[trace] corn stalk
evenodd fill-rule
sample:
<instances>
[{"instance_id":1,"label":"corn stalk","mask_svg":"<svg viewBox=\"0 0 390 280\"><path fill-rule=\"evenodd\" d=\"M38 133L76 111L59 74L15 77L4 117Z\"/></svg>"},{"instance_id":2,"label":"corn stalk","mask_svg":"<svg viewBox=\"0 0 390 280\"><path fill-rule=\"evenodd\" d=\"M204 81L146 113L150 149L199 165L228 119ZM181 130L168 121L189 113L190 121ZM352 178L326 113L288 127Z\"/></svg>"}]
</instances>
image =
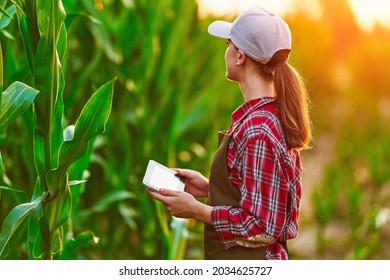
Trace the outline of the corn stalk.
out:
<instances>
[{"instance_id":1,"label":"corn stalk","mask_svg":"<svg viewBox=\"0 0 390 280\"><path fill-rule=\"evenodd\" d=\"M33 152L37 177L31 202L21 204L15 207L8 215L4 221L0 235L0 255L5 254L10 238L24 220L28 220L28 237L29 257L36 259L53 259L59 257L64 247L65 234L70 230L67 225L72 207L71 182L69 182L69 171L73 164L87 154L90 141L100 134L104 132L111 111L114 79L101 86L85 104L75 124L65 127L63 92L65 85L65 81L62 69L62 61L66 51L67 43L67 33L65 22L66 15L61 0L34 0L24 1L20 0L14 2L18 8L17 13L20 32L22 36L30 68L33 78L33 85L40 93L36 99L33 108Z\"/></svg>"}]
</instances>

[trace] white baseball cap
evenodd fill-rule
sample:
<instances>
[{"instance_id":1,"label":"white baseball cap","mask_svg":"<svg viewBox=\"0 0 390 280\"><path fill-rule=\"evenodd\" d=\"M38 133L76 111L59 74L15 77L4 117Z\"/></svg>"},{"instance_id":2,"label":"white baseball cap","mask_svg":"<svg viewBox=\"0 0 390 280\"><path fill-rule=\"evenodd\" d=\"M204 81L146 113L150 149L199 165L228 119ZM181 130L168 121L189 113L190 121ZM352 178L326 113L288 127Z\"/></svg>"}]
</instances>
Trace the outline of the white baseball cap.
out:
<instances>
[{"instance_id":1,"label":"white baseball cap","mask_svg":"<svg viewBox=\"0 0 390 280\"><path fill-rule=\"evenodd\" d=\"M253 59L263 64L267 64L269 62L276 52L283 50L282 55L277 57L279 62L280 60L287 61L291 49L291 44L292 40L290 28L286 22L281 18L272 13L269 12L260 7L255 6L247 9L240 14L232 23L218 20L210 24L207 32L214 36L226 39L230 39L236 47L243 51L247 55Z\"/></svg>"}]
</instances>

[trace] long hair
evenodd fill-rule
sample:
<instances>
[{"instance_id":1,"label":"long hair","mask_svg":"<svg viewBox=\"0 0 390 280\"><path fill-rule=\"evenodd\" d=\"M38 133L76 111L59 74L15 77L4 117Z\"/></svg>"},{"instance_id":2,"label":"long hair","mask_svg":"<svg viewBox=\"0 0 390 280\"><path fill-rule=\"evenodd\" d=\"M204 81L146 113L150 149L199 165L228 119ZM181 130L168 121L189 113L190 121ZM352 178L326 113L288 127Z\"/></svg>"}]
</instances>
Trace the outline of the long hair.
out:
<instances>
[{"instance_id":1,"label":"long hair","mask_svg":"<svg viewBox=\"0 0 390 280\"><path fill-rule=\"evenodd\" d=\"M308 148L312 137L311 130L311 123L309 113L309 101L306 88L303 80L299 73L287 62L278 60L275 56L269 63L265 65L257 62L257 67L264 79L268 80L273 79L276 93L276 107L280 115L282 125L288 149L295 149L299 150Z\"/></svg>"}]
</instances>

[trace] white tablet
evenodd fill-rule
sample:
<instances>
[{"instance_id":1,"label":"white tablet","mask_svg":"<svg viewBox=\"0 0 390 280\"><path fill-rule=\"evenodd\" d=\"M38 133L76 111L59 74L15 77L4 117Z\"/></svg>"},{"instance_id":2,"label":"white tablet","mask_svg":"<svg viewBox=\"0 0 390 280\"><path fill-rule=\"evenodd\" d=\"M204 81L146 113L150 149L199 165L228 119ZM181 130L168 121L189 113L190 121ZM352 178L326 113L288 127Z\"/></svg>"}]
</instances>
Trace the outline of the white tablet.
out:
<instances>
[{"instance_id":1,"label":"white tablet","mask_svg":"<svg viewBox=\"0 0 390 280\"><path fill-rule=\"evenodd\" d=\"M163 188L173 190L184 191L185 179L181 177L173 170L153 160L149 160L149 162L143 180L143 184L155 191L159 191L160 188Z\"/></svg>"}]
</instances>

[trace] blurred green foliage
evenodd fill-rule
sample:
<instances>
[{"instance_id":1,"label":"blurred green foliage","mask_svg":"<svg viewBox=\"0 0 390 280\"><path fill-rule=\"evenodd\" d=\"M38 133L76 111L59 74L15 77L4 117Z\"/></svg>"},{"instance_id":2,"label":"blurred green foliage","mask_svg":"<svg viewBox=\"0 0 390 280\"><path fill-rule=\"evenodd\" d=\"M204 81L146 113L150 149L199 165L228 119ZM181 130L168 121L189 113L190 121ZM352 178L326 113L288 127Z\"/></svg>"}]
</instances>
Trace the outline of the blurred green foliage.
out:
<instances>
[{"instance_id":1,"label":"blurred green foliage","mask_svg":"<svg viewBox=\"0 0 390 280\"><path fill-rule=\"evenodd\" d=\"M169 166L197 169L208 176L208 168L216 143L216 132L229 126L231 112L243 102L237 85L226 81L224 59L225 41L209 37L206 31L211 18L198 19L195 1L166 0L162 1L126 0L68 0L62 2L66 15L64 22L67 34L66 49L61 64L64 77L62 123L75 123L90 94L106 81L116 77L112 110L105 132L89 143L88 154L73 164L69 172L72 207L65 229L61 259L202 259L202 225L194 220L172 219L161 204L154 201L147 195L141 182L148 160L152 158ZM388 259L390 255L386 245L389 241L390 168L386 161L390 152L389 126L390 112L389 83L390 31L379 26L371 32L363 32L357 26L346 1L321 0L323 15L315 18L306 12L298 10L285 16L293 32L293 50L290 61L306 79L312 103L314 130L313 148L302 153L305 169L303 206L301 214L301 236L290 242L292 259ZM2 171L0 197L0 225L14 206L31 201L37 176L34 162L32 110L28 110L7 129L6 138L0 145L2 156ZM3 55L5 89L16 80L32 85L33 79L28 58L37 51L25 45L20 34L17 20L13 17L8 26L0 32ZM27 240L32 239L25 221L10 240L8 259L29 259Z\"/></svg>"}]
</instances>

